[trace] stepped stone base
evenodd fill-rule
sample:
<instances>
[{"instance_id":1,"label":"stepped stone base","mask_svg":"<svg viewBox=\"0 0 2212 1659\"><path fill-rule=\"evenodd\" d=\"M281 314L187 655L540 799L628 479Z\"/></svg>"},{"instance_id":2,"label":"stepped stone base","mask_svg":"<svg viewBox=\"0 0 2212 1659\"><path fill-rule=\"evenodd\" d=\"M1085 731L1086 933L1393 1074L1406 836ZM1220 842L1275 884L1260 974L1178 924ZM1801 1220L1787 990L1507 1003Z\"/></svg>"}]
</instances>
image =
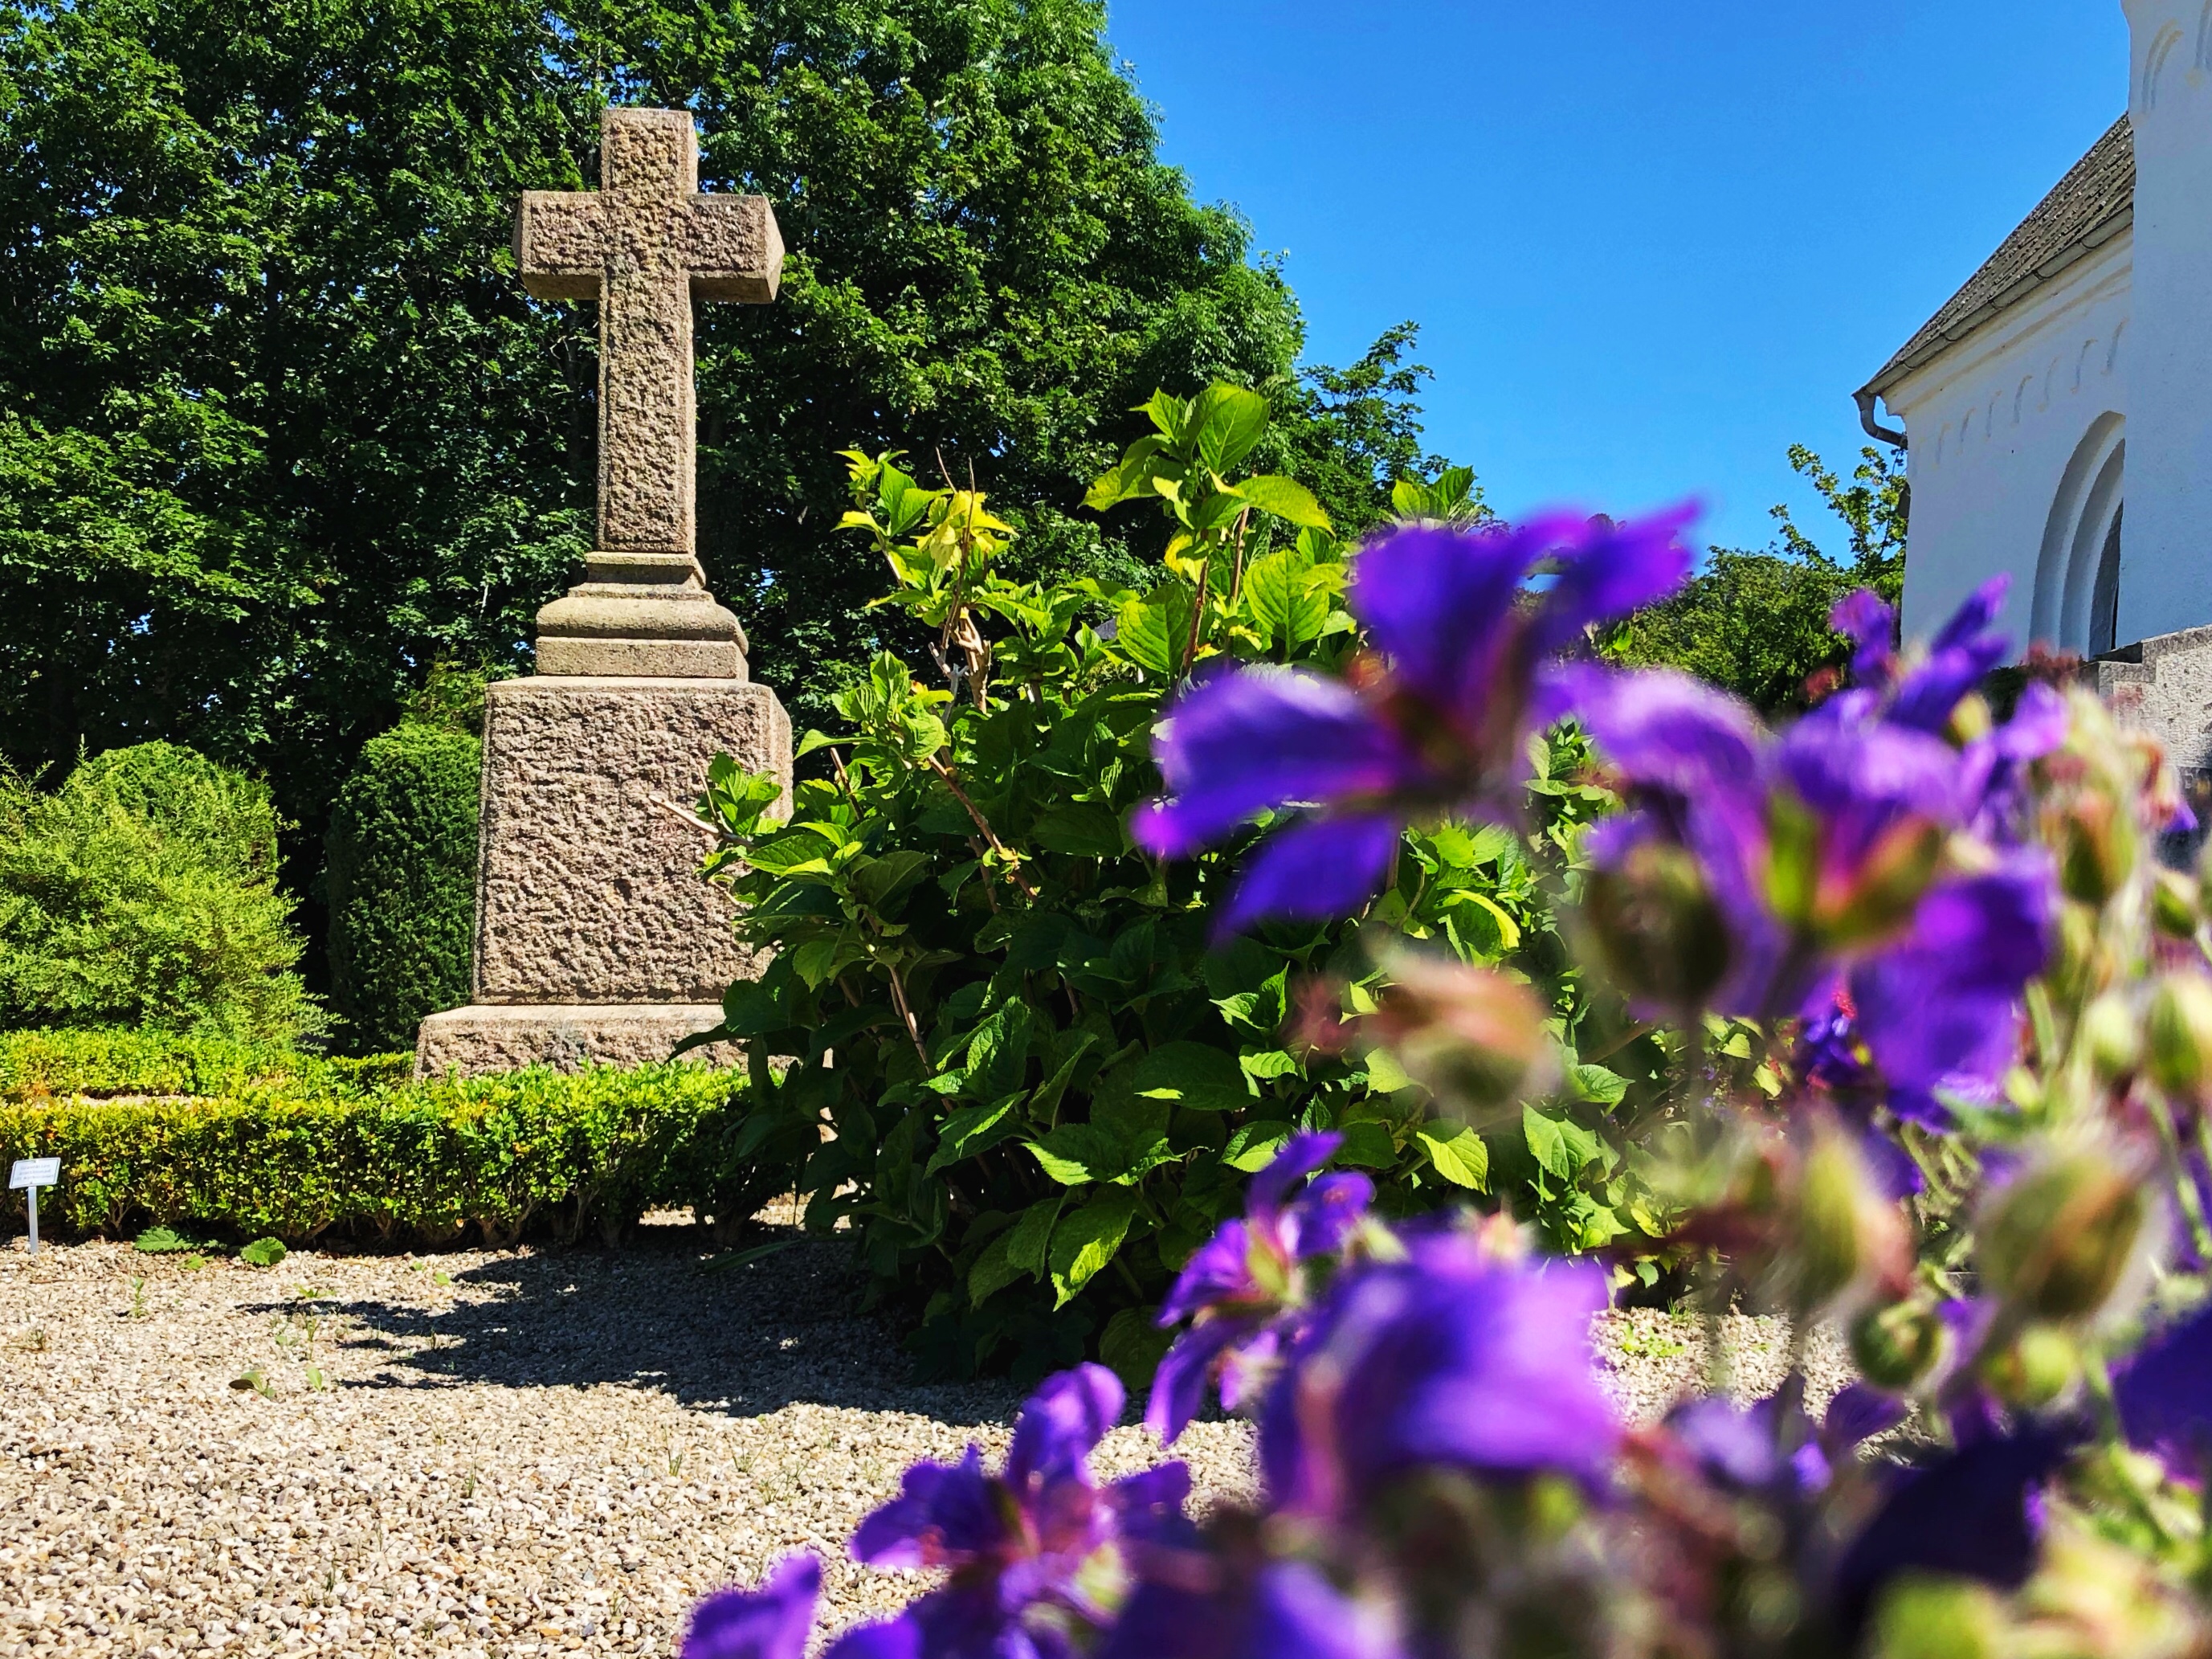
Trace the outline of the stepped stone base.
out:
<instances>
[{"instance_id":1,"label":"stepped stone base","mask_svg":"<svg viewBox=\"0 0 2212 1659\"><path fill-rule=\"evenodd\" d=\"M2117 721L2156 737L2179 775L2185 795L2200 822L2197 831L2167 836L2160 852L2168 862L2183 868L2193 860L2212 826L2212 627L2201 627L2144 639L2084 665L2084 675L2111 708Z\"/></svg>"},{"instance_id":2,"label":"stepped stone base","mask_svg":"<svg viewBox=\"0 0 2212 1659\"><path fill-rule=\"evenodd\" d=\"M722 1009L714 1003L613 1006L472 1006L437 1014L424 1020L419 1032L414 1074L418 1078L502 1072L541 1063L566 1073L580 1070L588 1064L628 1066L666 1061L679 1042L720 1022ZM687 1052L684 1060L711 1065L741 1065L743 1051L732 1044L717 1044Z\"/></svg>"}]
</instances>

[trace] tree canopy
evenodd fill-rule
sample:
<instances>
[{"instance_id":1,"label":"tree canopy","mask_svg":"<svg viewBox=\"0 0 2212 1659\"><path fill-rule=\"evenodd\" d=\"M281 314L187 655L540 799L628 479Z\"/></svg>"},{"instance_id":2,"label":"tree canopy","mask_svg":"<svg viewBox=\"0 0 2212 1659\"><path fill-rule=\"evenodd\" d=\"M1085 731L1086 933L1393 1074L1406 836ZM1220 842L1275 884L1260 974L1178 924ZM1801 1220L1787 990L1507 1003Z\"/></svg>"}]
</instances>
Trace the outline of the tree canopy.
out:
<instances>
[{"instance_id":1,"label":"tree canopy","mask_svg":"<svg viewBox=\"0 0 2212 1659\"><path fill-rule=\"evenodd\" d=\"M988 474L999 501L1032 503L1018 556L1042 566L1133 565L1124 538L1152 532L1079 515L1082 486L1137 429L1129 409L1158 386L1188 392L1219 378L1266 390L1285 447L1343 525L1371 522L1418 455L1408 331L1393 331L1361 365L1301 375L1297 304L1231 210L1200 204L1158 155L1151 115L1106 47L1096 0L0 0L0 122L11 165L0 172L0 747L29 768L155 737L266 771L307 847L355 753L440 662L522 670L533 611L568 583L592 531L595 319L589 304L531 301L516 281L508 237L519 191L596 185L597 111L606 101L688 106L703 131L702 187L769 194L790 251L779 303L699 308L701 547L712 584L746 623L756 671L806 714L875 642L878 574L865 550L831 533L844 483L835 448L859 441Z\"/></svg>"}]
</instances>

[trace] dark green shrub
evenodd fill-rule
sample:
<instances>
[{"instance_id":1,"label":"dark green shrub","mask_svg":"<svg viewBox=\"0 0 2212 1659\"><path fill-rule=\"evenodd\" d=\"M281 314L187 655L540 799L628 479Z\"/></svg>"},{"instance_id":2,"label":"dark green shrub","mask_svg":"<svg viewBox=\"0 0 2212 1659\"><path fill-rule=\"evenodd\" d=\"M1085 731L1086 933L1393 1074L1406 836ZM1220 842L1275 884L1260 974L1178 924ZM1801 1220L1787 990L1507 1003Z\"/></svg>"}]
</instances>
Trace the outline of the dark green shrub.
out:
<instances>
[{"instance_id":1,"label":"dark green shrub","mask_svg":"<svg viewBox=\"0 0 2212 1659\"><path fill-rule=\"evenodd\" d=\"M741 1124L742 1079L706 1067L678 1065L562 1074L539 1069L471 1079L403 1085L352 1097L305 1097L280 1084L206 1100L53 1101L0 1104L0 1158L59 1157L63 1180L41 1198L41 1220L58 1234L126 1236L153 1226L189 1241L216 1231L243 1241L270 1236L295 1246L331 1237L436 1245L471 1234L505 1246L532 1229L562 1240L617 1237L647 1208L690 1205L742 1218L769 1194L727 1155Z\"/></svg>"},{"instance_id":2,"label":"dark green shrub","mask_svg":"<svg viewBox=\"0 0 2212 1659\"><path fill-rule=\"evenodd\" d=\"M326 842L330 953L334 1003L344 1021L348 1045L358 1050L410 1048L425 1015L467 1003L470 993L481 750L480 739L464 731L410 721L369 742L337 797Z\"/></svg>"},{"instance_id":3,"label":"dark green shrub","mask_svg":"<svg viewBox=\"0 0 2212 1659\"><path fill-rule=\"evenodd\" d=\"M915 1346L927 1370L1042 1372L1091 1351L1133 1377L1149 1370L1160 1343L1151 1316L1173 1275L1240 1201L1244 1182L1296 1129L1341 1130L1339 1162L1370 1173L1385 1208L1402 1214L1477 1193L1540 1227L1559 1249L1648 1248L1664 1230L1661 1205L1623 1167L1620 1128L1656 1099L1661 1050L1566 971L1551 902L1571 876L1579 826L1609 805L1571 728L1534 745L1526 834L1443 821L1404 836L1395 883L1362 922L1209 941L1209 909L1243 848L1164 865L1131 844L1127 813L1159 787L1150 739L1166 697L1209 657L1340 667L1364 646L1343 603L1352 559L1307 493L1285 477L1241 475L1268 421L1258 395L1218 386L1194 402L1158 396L1148 410L1156 428L1091 490L1093 506L1146 502L1170 517L1164 565L1141 592L1085 582L1015 585L997 567L1008 532L970 490L922 489L888 458L851 453L855 505L845 522L868 532L897 579L890 599L931 630L936 678L887 652L837 701L843 730L800 743L831 763L781 803L775 781L717 761L707 804L726 836L713 864L741 902L740 937L775 954L763 978L729 988L720 1036L748 1043L754 1110L742 1129L744 1155L787 1170L814 1229L848 1228L884 1294L920 1316ZM1386 957L1362 944L1362 930L1525 976L1550 1006L1571 1060L1566 1086L1470 1122L1438 1117L1431 1093L1398 1066L1300 1040L1296 1015L1315 993L1362 1012L1387 981ZM1466 520L1480 514L1468 475L1400 492L1408 517Z\"/></svg>"},{"instance_id":4,"label":"dark green shrub","mask_svg":"<svg viewBox=\"0 0 2212 1659\"><path fill-rule=\"evenodd\" d=\"M268 788L184 748L155 742L91 757L49 794L21 775L0 769L0 1029L120 1025L287 1045L320 1033L325 1018L293 970L304 945L290 924L293 901L276 886L277 820Z\"/></svg>"}]
</instances>

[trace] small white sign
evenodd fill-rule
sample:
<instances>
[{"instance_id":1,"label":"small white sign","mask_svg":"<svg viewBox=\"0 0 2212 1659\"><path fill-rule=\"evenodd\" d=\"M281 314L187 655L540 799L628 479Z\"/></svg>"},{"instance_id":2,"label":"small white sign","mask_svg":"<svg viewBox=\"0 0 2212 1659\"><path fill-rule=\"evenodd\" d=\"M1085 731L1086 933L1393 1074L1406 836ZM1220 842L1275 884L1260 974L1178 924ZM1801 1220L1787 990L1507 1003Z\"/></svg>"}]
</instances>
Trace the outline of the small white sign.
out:
<instances>
[{"instance_id":1,"label":"small white sign","mask_svg":"<svg viewBox=\"0 0 2212 1659\"><path fill-rule=\"evenodd\" d=\"M60 1160L57 1158L16 1160L12 1164L9 1182L10 1190L52 1186L58 1183Z\"/></svg>"}]
</instances>

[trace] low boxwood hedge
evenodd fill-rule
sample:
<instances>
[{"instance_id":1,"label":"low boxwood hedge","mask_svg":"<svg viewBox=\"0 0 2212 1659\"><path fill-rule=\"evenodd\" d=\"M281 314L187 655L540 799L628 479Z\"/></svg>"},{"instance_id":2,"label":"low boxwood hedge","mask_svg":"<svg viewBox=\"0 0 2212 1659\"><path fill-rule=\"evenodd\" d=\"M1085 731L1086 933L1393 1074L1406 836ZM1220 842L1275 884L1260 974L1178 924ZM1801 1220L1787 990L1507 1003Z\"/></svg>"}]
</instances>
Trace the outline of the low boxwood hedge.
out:
<instances>
[{"instance_id":1,"label":"low boxwood hedge","mask_svg":"<svg viewBox=\"0 0 2212 1659\"><path fill-rule=\"evenodd\" d=\"M306 1097L355 1097L405 1080L412 1072L412 1054L395 1054L338 1060L283 1047L144 1030L34 1030L0 1033L0 1100L16 1102L69 1096L222 1096L268 1086L282 1086Z\"/></svg>"},{"instance_id":2,"label":"low boxwood hedge","mask_svg":"<svg viewBox=\"0 0 2212 1659\"><path fill-rule=\"evenodd\" d=\"M617 1239L646 1209L690 1206L727 1231L789 1182L789 1171L763 1169L748 1156L741 1077L690 1064L561 1073L542 1069L466 1079L398 1083L318 1060L145 1048L151 1069L133 1073L120 1040L105 1058L82 1049L71 1062L20 1041L0 1050L9 1098L0 1101L0 1158L58 1157L64 1179L40 1198L41 1228L57 1235L125 1237L154 1224L241 1240L273 1236L295 1246L337 1238L428 1246L475 1240L504 1248L529 1233L564 1242ZM9 1194L11 1213L21 1216L21 1194Z\"/></svg>"}]
</instances>

